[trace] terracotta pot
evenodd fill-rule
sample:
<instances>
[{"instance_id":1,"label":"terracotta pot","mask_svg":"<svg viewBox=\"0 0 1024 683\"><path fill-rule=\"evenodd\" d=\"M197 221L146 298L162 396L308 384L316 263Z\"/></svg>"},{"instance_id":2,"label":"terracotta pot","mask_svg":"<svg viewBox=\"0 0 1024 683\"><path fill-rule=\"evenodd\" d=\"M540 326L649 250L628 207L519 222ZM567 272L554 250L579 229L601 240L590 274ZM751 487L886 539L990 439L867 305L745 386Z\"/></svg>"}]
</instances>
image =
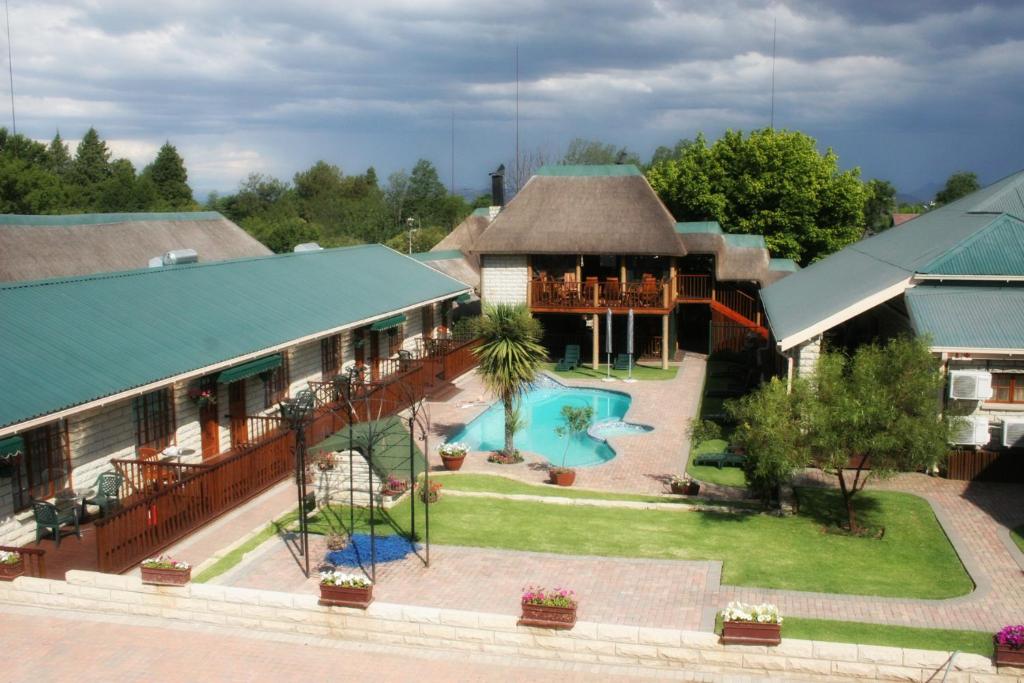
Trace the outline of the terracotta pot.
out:
<instances>
[{"instance_id":1,"label":"terracotta pot","mask_svg":"<svg viewBox=\"0 0 1024 683\"><path fill-rule=\"evenodd\" d=\"M442 462L445 470L452 471L460 470L466 457L465 455L456 457L442 456Z\"/></svg>"},{"instance_id":2,"label":"terracotta pot","mask_svg":"<svg viewBox=\"0 0 1024 683\"><path fill-rule=\"evenodd\" d=\"M141 578L143 583L154 585L182 586L188 583L191 577L191 568L187 569L168 569L140 567Z\"/></svg>"},{"instance_id":3,"label":"terracotta pot","mask_svg":"<svg viewBox=\"0 0 1024 683\"><path fill-rule=\"evenodd\" d=\"M996 644L994 660L997 666L1007 666L1024 668L1024 648L1013 648L1007 645L1002 645Z\"/></svg>"},{"instance_id":4,"label":"terracotta pot","mask_svg":"<svg viewBox=\"0 0 1024 683\"><path fill-rule=\"evenodd\" d=\"M25 570L24 559L19 556L19 560L15 563L11 564L0 564L0 580L5 581L11 581L16 578L23 575Z\"/></svg>"},{"instance_id":5,"label":"terracotta pot","mask_svg":"<svg viewBox=\"0 0 1024 683\"><path fill-rule=\"evenodd\" d=\"M575 480L576 474L574 470L562 471L551 470L549 473L550 482L556 485L566 487L572 486Z\"/></svg>"},{"instance_id":6,"label":"terracotta pot","mask_svg":"<svg viewBox=\"0 0 1024 683\"><path fill-rule=\"evenodd\" d=\"M725 621L723 625L722 643L731 644L778 645L781 641L781 625L777 624L737 621Z\"/></svg>"},{"instance_id":7,"label":"terracotta pot","mask_svg":"<svg viewBox=\"0 0 1024 683\"><path fill-rule=\"evenodd\" d=\"M576 606L570 607L559 607L530 604L521 602L522 614L518 622L519 625L531 626L556 629L572 629L576 622Z\"/></svg>"},{"instance_id":8,"label":"terracotta pot","mask_svg":"<svg viewBox=\"0 0 1024 683\"><path fill-rule=\"evenodd\" d=\"M336 586L320 584L320 597L319 604L326 606L339 606L365 609L373 602L372 585L364 587L352 587Z\"/></svg>"},{"instance_id":9,"label":"terracotta pot","mask_svg":"<svg viewBox=\"0 0 1024 683\"><path fill-rule=\"evenodd\" d=\"M699 494L700 488L700 484L697 482L690 481L692 482L685 488L685 495L695 496Z\"/></svg>"}]
</instances>

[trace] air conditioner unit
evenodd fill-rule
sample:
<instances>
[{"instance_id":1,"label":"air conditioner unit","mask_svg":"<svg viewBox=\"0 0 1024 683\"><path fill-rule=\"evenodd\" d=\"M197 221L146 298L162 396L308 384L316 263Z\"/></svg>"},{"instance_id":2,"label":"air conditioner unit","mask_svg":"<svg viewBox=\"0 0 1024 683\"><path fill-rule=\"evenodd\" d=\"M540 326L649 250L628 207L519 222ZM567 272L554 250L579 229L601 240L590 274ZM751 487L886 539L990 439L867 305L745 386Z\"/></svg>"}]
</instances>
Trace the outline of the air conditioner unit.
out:
<instances>
[{"instance_id":1,"label":"air conditioner unit","mask_svg":"<svg viewBox=\"0 0 1024 683\"><path fill-rule=\"evenodd\" d=\"M951 443L957 445L968 445L979 446L988 444L991 439L989 431L989 422L987 417L981 416L973 416L961 419L953 429L950 439Z\"/></svg>"},{"instance_id":2,"label":"air conditioner unit","mask_svg":"<svg viewBox=\"0 0 1024 683\"><path fill-rule=\"evenodd\" d=\"M949 373L949 397L954 399L971 400L987 400L993 397L992 378L990 372L970 370L971 371L953 371Z\"/></svg>"},{"instance_id":3,"label":"air conditioner unit","mask_svg":"<svg viewBox=\"0 0 1024 683\"><path fill-rule=\"evenodd\" d=\"M1024 447L1024 418L1007 418L1003 420L1003 433L1002 442L1004 447Z\"/></svg>"}]
</instances>

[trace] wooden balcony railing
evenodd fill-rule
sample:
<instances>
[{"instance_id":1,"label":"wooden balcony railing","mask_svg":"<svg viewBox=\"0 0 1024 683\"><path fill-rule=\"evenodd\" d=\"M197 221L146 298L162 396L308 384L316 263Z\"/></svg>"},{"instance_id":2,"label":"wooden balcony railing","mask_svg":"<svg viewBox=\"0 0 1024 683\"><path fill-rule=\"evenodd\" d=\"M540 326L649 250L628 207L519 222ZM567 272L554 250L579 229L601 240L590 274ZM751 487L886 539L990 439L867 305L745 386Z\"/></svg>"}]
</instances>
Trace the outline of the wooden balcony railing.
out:
<instances>
[{"instance_id":1,"label":"wooden balcony railing","mask_svg":"<svg viewBox=\"0 0 1024 683\"><path fill-rule=\"evenodd\" d=\"M124 487L123 500L138 495L148 495L173 483L181 480L209 466L201 464L186 464L174 462L163 462L155 460L112 459L111 464L115 471L121 474L124 479Z\"/></svg>"},{"instance_id":2,"label":"wooden balcony railing","mask_svg":"<svg viewBox=\"0 0 1024 683\"><path fill-rule=\"evenodd\" d=\"M707 301L711 300L713 290L711 276L706 274L679 274L676 278L676 298L682 300L696 300Z\"/></svg>"},{"instance_id":3,"label":"wooden balcony railing","mask_svg":"<svg viewBox=\"0 0 1024 683\"><path fill-rule=\"evenodd\" d=\"M655 309L664 311L672 305L668 281L655 279L623 282L613 279L603 281L591 280L580 283L537 279L530 282L530 300L532 310L577 311L582 309L598 311L609 308L625 310L631 308L638 311Z\"/></svg>"},{"instance_id":4,"label":"wooden balcony railing","mask_svg":"<svg viewBox=\"0 0 1024 683\"><path fill-rule=\"evenodd\" d=\"M20 554L24 565L24 575L41 578L46 578L45 565L45 550L39 548L0 546L0 551L14 552Z\"/></svg>"}]
</instances>

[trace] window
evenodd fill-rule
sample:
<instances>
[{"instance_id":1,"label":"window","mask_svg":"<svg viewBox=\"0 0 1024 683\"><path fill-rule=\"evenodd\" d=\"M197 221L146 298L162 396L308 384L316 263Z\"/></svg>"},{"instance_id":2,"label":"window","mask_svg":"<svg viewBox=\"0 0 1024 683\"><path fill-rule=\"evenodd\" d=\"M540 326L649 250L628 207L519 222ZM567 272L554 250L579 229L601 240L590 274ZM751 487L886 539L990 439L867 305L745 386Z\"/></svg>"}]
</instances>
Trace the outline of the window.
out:
<instances>
[{"instance_id":1,"label":"window","mask_svg":"<svg viewBox=\"0 0 1024 683\"><path fill-rule=\"evenodd\" d=\"M389 356L392 356L396 354L401 350L404 339L404 324L402 324L387 330L388 352Z\"/></svg>"},{"instance_id":2,"label":"window","mask_svg":"<svg viewBox=\"0 0 1024 683\"><path fill-rule=\"evenodd\" d=\"M43 499L51 497L70 486L71 482L70 474L71 468L66 422L62 420L29 431L22 434L25 444L24 452L13 460L12 484L15 512L29 507L32 498Z\"/></svg>"},{"instance_id":3,"label":"window","mask_svg":"<svg viewBox=\"0 0 1024 683\"><path fill-rule=\"evenodd\" d=\"M993 399L989 399L994 402L1005 403L1024 403L1024 374L1002 373L996 374L995 372L992 376Z\"/></svg>"},{"instance_id":4,"label":"window","mask_svg":"<svg viewBox=\"0 0 1024 683\"><path fill-rule=\"evenodd\" d=\"M342 356L341 347L341 335L335 335L321 340L321 359L322 381L329 381L337 375L341 366Z\"/></svg>"},{"instance_id":5,"label":"window","mask_svg":"<svg viewBox=\"0 0 1024 683\"><path fill-rule=\"evenodd\" d=\"M260 375L264 385L264 409L272 408L286 398L288 393L288 356L282 353L282 364L276 368Z\"/></svg>"},{"instance_id":6,"label":"window","mask_svg":"<svg viewBox=\"0 0 1024 683\"><path fill-rule=\"evenodd\" d=\"M162 450L172 443L175 427L174 423L173 400L171 388L164 388L136 397L133 402L136 428L136 443L138 448L149 447L158 451Z\"/></svg>"}]
</instances>

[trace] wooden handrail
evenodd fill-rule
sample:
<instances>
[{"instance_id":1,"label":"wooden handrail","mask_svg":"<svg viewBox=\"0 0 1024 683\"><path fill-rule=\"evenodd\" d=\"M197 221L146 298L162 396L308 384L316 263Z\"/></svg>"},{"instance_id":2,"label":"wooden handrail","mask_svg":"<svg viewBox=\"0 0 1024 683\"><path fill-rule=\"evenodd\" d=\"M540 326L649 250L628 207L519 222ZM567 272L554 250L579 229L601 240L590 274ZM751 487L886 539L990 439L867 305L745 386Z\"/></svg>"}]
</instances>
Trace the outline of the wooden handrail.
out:
<instances>
[{"instance_id":1,"label":"wooden handrail","mask_svg":"<svg viewBox=\"0 0 1024 683\"><path fill-rule=\"evenodd\" d=\"M0 551L6 551L20 554L25 565L25 573L29 576L44 578L46 577L45 566L45 550L40 548L5 546L0 546Z\"/></svg>"}]
</instances>

